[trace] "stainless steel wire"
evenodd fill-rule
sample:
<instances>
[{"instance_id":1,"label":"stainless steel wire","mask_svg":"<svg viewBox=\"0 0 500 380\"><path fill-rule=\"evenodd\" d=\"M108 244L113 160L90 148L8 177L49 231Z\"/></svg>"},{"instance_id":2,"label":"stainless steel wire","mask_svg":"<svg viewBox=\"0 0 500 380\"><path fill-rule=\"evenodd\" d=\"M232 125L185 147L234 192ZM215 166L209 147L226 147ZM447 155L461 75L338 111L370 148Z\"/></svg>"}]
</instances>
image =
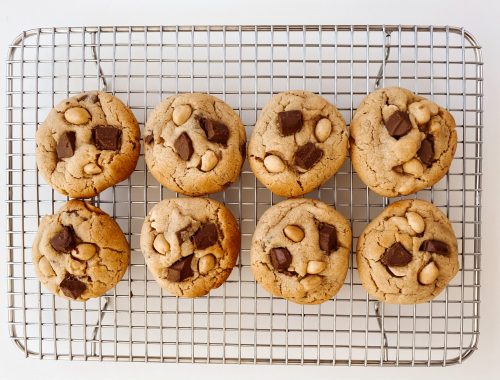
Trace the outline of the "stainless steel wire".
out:
<instances>
[{"instance_id":1,"label":"stainless steel wire","mask_svg":"<svg viewBox=\"0 0 500 380\"><path fill-rule=\"evenodd\" d=\"M471 34L458 27L378 25L318 26L267 26L90 27L44 28L22 32L11 44L7 61L7 204L7 307L10 338L26 356L44 359L223 363L405 366L442 366L461 362L476 350L479 333L479 304L481 237L482 117L483 85L481 49ZM456 120L459 139L456 155L446 179L412 197L431 200L449 216L459 241L461 271L439 298L426 304L407 306L380 304L366 295L357 275L355 259L351 261L346 283L335 298L319 306L299 306L268 295L254 282L249 265L250 240L258 218L271 205L282 200L261 186L245 163L240 181L212 198L223 201L237 217L242 233L242 249L239 262L226 283L206 297L190 300L173 297L160 290L148 272L139 249L140 229L145 213L161 199L176 195L160 186L147 171L142 154L133 176L91 200L117 220L130 242L132 253L130 268L120 283L104 297L82 304L59 299L43 289L35 275L30 258L30 248L41 216L55 212L66 200L39 178L34 158L36 127L58 101L77 92L101 89L112 92L130 106L142 127L150 111L164 98L175 93L194 91L208 92L225 100L239 113L249 134L263 106L274 93L290 89L303 89L319 93L337 105L348 124L362 98L375 87L399 85L431 98L451 110ZM351 221L354 247L361 230L392 200L377 196L363 185L347 160L337 175L318 190L306 195L332 204Z\"/></svg>"}]
</instances>

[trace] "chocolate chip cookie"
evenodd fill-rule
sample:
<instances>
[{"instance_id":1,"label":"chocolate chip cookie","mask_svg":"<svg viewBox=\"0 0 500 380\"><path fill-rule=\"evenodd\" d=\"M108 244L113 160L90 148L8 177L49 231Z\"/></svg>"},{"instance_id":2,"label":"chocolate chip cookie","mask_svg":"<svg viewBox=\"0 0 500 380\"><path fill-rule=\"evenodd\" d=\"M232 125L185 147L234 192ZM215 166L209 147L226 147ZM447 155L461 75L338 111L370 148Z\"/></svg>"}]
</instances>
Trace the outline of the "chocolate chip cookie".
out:
<instances>
[{"instance_id":1,"label":"chocolate chip cookie","mask_svg":"<svg viewBox=\"0 0 500 380\"><path fill-rule=\"evenodd\" d=\"M91 298L100 296L115 286L120 280L128 267L130 252L128 243L118 224L110 217L98 208L79 200L70 200L56 214L47 216L42 219L32 247L32 260L35 271L42 284L53 293L59 296L78 301L85 301Z\"/></svg>"},{"instance_id":2,"label":"chocolate chip cookie","mask_svg":"<svg viewBox=\"0 0 500 380\"><path fill-rule=\"evenodd\" d=\"M133 172L139 156L140 148L140 131L133 113L117 98L105 92L90 92L77 95L62 101L50 112L46 119L39 127L36 134L36 156L38 168L42 176L54 189L63 194L75 198L93 197L103 190L124 180Z\"/></svg>"},{"instance_id":3,"label":"chocolate chip cookie","mask_svg":"<svg viewBox=\"0 0 500 380\"><path fill-rule=\"evenodd\" d=\"M229 276L237 260L240 249L240 233L235 218L223 204L214 200L206 198L179 198L164 200L153 207L146 217L142 229L140 242L142 251L148 268L161 287L172 294L185 297L197 297L207 294L211 289L219 287Z\"/></svg>"},{"instance_id":4,"label":"chocolate chip cookie","mask_svg":"<svg viewBox=\"0 0 500 380\"><path fill-rule=\"evenodd\" d=\"M455 122L451 114L445 109L432 102L405 89L394 87L378 90L368 95L358 108L351 124L350 130L351 136L350 153L353 166L360 178L370 189L383 196L391 197L410 194L435 184L446 174L451 164L457 146L457 138Z\"/></svg>"},{"instance_id":5,"label":"chocolate chip cookie","mask_svg":"<svg viewBox=\"0 0 500 380\"><path fill-rule=\"evenodd\" d=\"M390 205L367 226L359 238L357 245L357 262L359 275L363 285L370 295L381 301L398 304L412 304L425 302L433 299L443 290L459 270L457 241L449 221L439 209L430 203L420 200L402 200Z\"/></svg>"},{"instance_id":6,"label":"chocolate chip cookie","mask_svg":"<svg viewBox=\"0 0 500 380\"><path fill-rule=\"evenodd\" d=\"M246 136L244 127L239 117L231 107L219 99L207 94L197 93L188 93L170 97L158 105L149 117L144 131L145 153L146 163L153 176L163 185L169 189L187 195L198 196L223 190L238 179L245 158Z\"/></svg>"},{"instance_id":7,"label":"chocolate chip cookie","mask_svg":"<svg viewBox=\"0 0 500 380\"><path fill-rule=\"evenodd\" d=\"M352 234L349 224L341 214L324 203L316 200L306 199L292 199L278 203L267 210L260 219L254 232L251 249L251 263L253 274L260 285L272 294L300 304L319 304L332 298L342 287L348 268Z\"/></svg>"},{"instance_id":8,"label":"chocolate chip cookie","mask_svg":"<svg viewBox=\"0 0 500 380\"><path fill-rule=\"evenodd\" d=\"M319 187L338 171L345 159L347 150L348 134L344 120L336 107L320 96L306 91L290 91L275 95L264 108L253 130L248 149L248 155L250 166L256 177L270 190L279 196L294 197L307 193Z\"/></svg>"}]
</instances>

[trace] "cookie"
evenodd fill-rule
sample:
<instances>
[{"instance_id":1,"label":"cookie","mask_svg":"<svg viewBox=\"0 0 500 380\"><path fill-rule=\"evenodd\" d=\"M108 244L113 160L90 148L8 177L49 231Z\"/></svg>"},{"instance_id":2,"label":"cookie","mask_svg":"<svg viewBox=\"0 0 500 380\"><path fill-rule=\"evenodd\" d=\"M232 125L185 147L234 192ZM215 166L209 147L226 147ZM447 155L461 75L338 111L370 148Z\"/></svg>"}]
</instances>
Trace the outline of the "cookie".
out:
<instances>
[{"instance_id":1,"label":"cookie","mask_svg":"<svg viewBox=\"0 0 500 380\"><path fill-rule=\"evenodd\" d=\"M391 197L410 194L435 184L447 173L456 150L457 140L455 121L449 112L435 103L402 88L393 87L380 89L368 95L357 109L350 127L350 153L353 166L362 181L372 190L380 195Z\"/></svg>"},{"instance_id":2,"label":"cookie","mask_svg":"<svg viewBox=\"0 0 500 380\"><path fill-rule=\"evenodd\" d=\"M319 187L338 171L346 157L348 140L348 134L344 120L336 107L320 96L309 92L301 91L290 91L275 95L264 108L253 130L248 148L248 157L251 169L262 184L277 195L288 197L295 197L309 192Z\"/></svg>"},{"instance_id":3,"label":"cookie","mask_svg":"<svg viewBox=\"0 0 500 380\"><path fill-rule=\"evenodd\" d=\"M119 99L108 93L102 92L90 92L80 94L64 100L51 110L44 122L39 127L36 134L36 156L38 169L45 180L56 190L64 195L75 198L93 197L105 189L126 179L134 171L140 152L140 132L138 124L132 112Z\"/></svg>"},{"instance_id":4,"label":"cookie","mask_svg":"<svg viewBox=\"0 0 500 380\"><path fill-rule=\"evenodd\" d=\"M256 280L266 290L274 295L299 304L319 304L331 299L343 285L348 269L352 234L349 223L340 213L322 202L310 199L290 199L279 203L268 209L259 220L253 236L251 250L251 267Z\"/></svg>"},{"instance_id":5,"label":"cookie","mask_svg":"<svg viewBox=\"0 0 500 380\"><path fill-rule=\"evenodd\" d=\"M176 192L192 196L198 196L223 190L238 179L245 158L246 136L244 127L239 117L231 107L219 99L207 94L197 93L187 93L170 97L158 105L149 117L144 131L145 157L148 168L156 179L167 188Z\"/></svg>"},{"instance_id":6,"label":"cookie","mask_svg":"<svg viewBox=\"0 0 500 380\"><path fill-rule=\"evenodd\" d=\"M164 200L153 207L146 217L141 232L140 245L148 268L160 286L171 294L184 297L198 297L206 294L212 289L219 287L227 279L236 263L240 250L240 233L235 218L227 208L220 202L206 198L177 198Z\"/></svg>"},{"instance_id":7,"label":"cookie","mask_svg":"<svg viewBox=\"0 0 500 380\"><path fill-rule=\"evenodd\" d=\"M42 284L54 294L72 300L83 301L100 296L115 286L123 276L128 267L130 252L128 243L118 224L109 216L98 208L79 200L70 200L56 214L47 216L42 219L32 247L32 260L35 271Z\"/></svg>"},{"instance_id":8,"label":"cookie","mask_svg":"<svg viewBox=\"0 0 500 380\"><path fill-rule=\"evenodd\" d=\"M364 287L372 297L388 303L403 304L412 304L425 302L433 299L443 290L459 270L457 241L450 222L442 212L432 204L421 200L402 200L390 205L367 226L359 238L357 245L357 261L359 276Z\"/></svg>"}]
</instances>

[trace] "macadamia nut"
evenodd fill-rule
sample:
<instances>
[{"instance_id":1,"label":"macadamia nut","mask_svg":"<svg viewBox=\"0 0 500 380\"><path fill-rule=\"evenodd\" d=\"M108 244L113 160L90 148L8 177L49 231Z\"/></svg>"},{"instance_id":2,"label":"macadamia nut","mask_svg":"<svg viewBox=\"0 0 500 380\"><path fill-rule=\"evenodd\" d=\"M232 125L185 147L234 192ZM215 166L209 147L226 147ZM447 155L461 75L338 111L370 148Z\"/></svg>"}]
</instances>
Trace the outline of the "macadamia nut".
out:
<instances>
[{"instance_id":1,"label":"macadamia nut","mask_svg":"<svg viewBox=\"0 0 500 380\"><path fill-rule=\"evenodd\" d=\"M65 119L70 123L75 125L79 125L87 123L90 119L91 117L88 111L85 109L81 107L72 107L67 110L64 114Z\"/></svg>"},{"instance_id":2,"label":"macadamia nut","mask_svg":"<svg viewBox=\"0 0 500 380\"><path fill-rule=\"evenodd\" d=\"M322 261L316 261L312 260L308 262L307 267L307 273L312 274L317 274L322 272L326 267L326 263Z\"/></svg>"},{"instance_id":3,"label":"macadamia nut","mask_svg":"<svg viewBox=\"0 0 500 380\"><path fill-rule=\"evenodd\" d=\"M411 228L417 233L422 233L425 229L425 224L424 220L418 213L414 212L407 212L406 217Z\"/></svg>"},{"instance_id":4,"label":"macadamia nut","mask_svg":"<svg viewBox=\"0 0 500 380\"><path fill-rule=\"evenodd\" d=\"M154 249L159 253L162 254L166 254L170 249L170 245L166 240L164 235L160 233L155 238L153 244Z\"/></svg>"},{"instance_id":5,"label":"macadamia nut","mask_svg":"<svg viewBox=\"0 0 500 380\"><path fill-rule=\"evenodd\" d=\"M213 151L209 150L207 150L203 156L201 158L201 170L205 172L207 172L211 170L217 165L218 161L218 159L216 155Z\"/></svg>"},{"instance_id":6,"label":"macadamia nut","mask_svg":"<svg viewBox=\"0 0 500 380\"><path fill-rule=\"evenodd\" d=\"M278 157L274 155L268 155L264 160L264 165L267 170L272 173L279 173L284 171L285 167L285 166L282 160Z\"/></svg>"},{"instance_id":7,"label":"macadamia nut","mask_svg":"<svg viewBox=\"0 0 500 380\"><path fill-rule=\"evenodd\" d=\"M306 291L312 290L318 287L321 283L321 276L315 275L309 275L300 280L300 284L303 286Z\"/></svg>"},{"instance_id":8,"label":"macadamia nut","mask_svg":"<svg viewBox=\"0 0 500 380\"><path fill-rule=\"evenodd\" d=\"M55 276L55 273L48 259L44 256L42 256L39 261L38 267L41 273L46 276L49 277Z\"/></svg>"},{"instance_id":9,"label":"macadamia nut","mask_svg":"<svg viewBox=\"0 0 500 380\"><path fill-rule=\"evenodd\" d=\"M102 172L102 170L97 164L93 163L89 163L84 166L83 170L86 174L93 175L98 174Z\"/></svg>"},{"instance_id":10,"label":"macadamia nut","mask_svg":"<svg viewBox=\"0 0 500 380\"><path fill-rule=\"evenodd\" d=\"M184 104L185 105L180 105L175 107L173 112L172 119L177 126L179 126L185 123L190 117L192 113L192 109L191 109L190 105Z\"/></svg>"},{"instance_id":11,"label":"macadamia nut","mask_svg":"<svg viewBox=\"0 0 500 380\"><path fill-rule=\"evenodd\" d=\"M424 285L428 285L433 283L437 278L439 274L439 270L435 264L435 263L431 261L421 270L418 276L419 282Z\"/></svg>"},{"instance_id":12,"label":"macadamia nut","mask_svg":"<svg viewBox=\"0 0 500 380\"><path fill-rule=\"evenodd\" d=\"M286 237L295 242L299 242L303 240L304 236L304 232L299 226L293 225L289 225L285 227L283 231Z\"/></svg>"},{"instance_id":13,"label":"macadamia nut","mask_svg":"<svg viewBox=\"0 0 500 380\"><path fill-rule=\"evenodd\" d=\"M212 270L215 266L216 261L214 256L212 254L208 254L208 255L203 256L199 259L198 264L198 269L201 274L205 274Z\"/></svg>"},{"instance_id":14,"label":"macadamia nut","mask_svg":"<svg viewBox=\"0 0 500 380\"><path fill-rule=\"evenodd\" d=\"M315 135L316 137L319 142L323 142L330 136L332 129L332 125L329 119L325 118L321 118L316 125L315 130Z\"/></svg>"},{"instance_id":15,"label":"macadamia nut","mask_svg":"<svg viewBox=\"0 0 500 380\"><path fill-rule=\"evenodd\" d=\"M90 243L81 243L76 246L75 249L72 250L71 255L77 259L80 260L85 261L91 259L97 252L97 248L94 244Z\"/></svg>"}]
</instances>

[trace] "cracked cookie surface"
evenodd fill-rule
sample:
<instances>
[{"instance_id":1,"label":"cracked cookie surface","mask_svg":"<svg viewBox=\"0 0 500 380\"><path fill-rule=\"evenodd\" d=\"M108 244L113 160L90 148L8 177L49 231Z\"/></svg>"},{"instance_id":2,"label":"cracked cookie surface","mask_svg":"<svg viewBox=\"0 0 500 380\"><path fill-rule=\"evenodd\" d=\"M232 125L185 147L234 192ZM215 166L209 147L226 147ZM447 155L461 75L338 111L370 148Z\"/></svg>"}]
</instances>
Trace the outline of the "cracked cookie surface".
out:
<instances>
[{"instance_id":1,"label":"cracked cookie surface","mask_svg":"<svg viewBox=\"0 0 500 380\"><path fill-rule=\"evenodd\" d=\"M246 135L244 127L237 113L223 101L210 95L201 93L188 93L169 97L158 105L148 118L144 134L146 163L153 176L163 185L169 189L186 195L197 196L221 191L238 179L245 158L246 142Z\"/></svg>"},{"instance_id":2,"label":"cracked cookie surface","mask_svg":"<svg viewBox=\"0 0 500 380\"><path fill-rule=\"evenodd\" d=\"M240 232L235 219L231 212L220 202L207 198L177 198L164 200L153 207L146 217L142 228L140 242L142 251L148 268L160 286L167 291L172 294L184 297L198 297L206 294L212 289L221 286L230 274L237 260L240 250Z\"/></svg>"},{"instance_id":3,"label":"cracked cookie surface","mask_svg":"<svg viewBox=\"0 0 500 380\"><path fill-rule=\"evenodd\" d=\"M290 91L275 95L264 108L253 130L248 149L248 156L250 167L261 183L274 193L281 196L294 197L307 193L319 187L338 171L346 157L348 140L348 134L344 119L335 106L319 95L303 91Z\"/></svg>"},{"instance_id":4,"label":"cracked cookie surface","mask_svg":"<svg viewBox=\"0 0 500 380\"><path fill-rule=\"evenodd\" d=\"M91 298L100 296L115 286L123 276L128 266L130 253L129 245L123 233L117 223L109 216L98 208L79 200L70 200L56 214L47 216L42 219L32 247L32 260L35 271L42 284L53 293L64 298L80 301L85 301Z\"/></svg>"},{"instance_id":5,"label":"cracked cookie surface","mask_svg":"<svg viewBox=\"0 0 500 380\"><path fill-rule=\"evenodd\" d=\"M449 221L439 209L430 203L422 200L403 200L391 204L367 226L359 238L357 245L357 258L358 272L363 285L370 295L381 301L398 304L412 304L425 302L433 299L443 290L459 270L457 241Z\"/></svg>"},{"instance_id":6,"label":"cracked cookie surface","mask_svg":"<svg viewBox=\"0 0 500 380\"><path fill-rule=\"evenodd\" d=\"M46 119L39 127L36 134L36 155L38 168L42 176L54 189L63 194L75 198L93 197L105 189L126 179L134 170L139 156L140 148L140 131L133 113L119 99L108 93L102 92L90 92L80 94L64 100L51 110Z\"/></svg>"},{"instance_id":7,"label":"cracked cookie surface","mask_svg":"<svg viewBox=\"0 0 500 380\"><path fill-rule=\"evenodd\" d=\"M355 114L350 127L350 153L353 166L360 178L370 189L383 196L391 197L410 194L435 184L447 173L456 150L457 140L455 121L448 111L434 103L403 88L393 87L378 90L365 97Z\"/></svg>"},{"instance_id":8,"label":"cracked cookie surface","mask_svg":"<svg viewBox=\"0 0 500 380\"><path fill-rule=\"evenodd\" d=\"M279 203L268 209L259 220L253 236L251 250L251 263L253 274L262 287L272 294L300 304L319 304L332 298L343 285L348 268L352 234L349 224L345 218L333 208L320 201L309 199L290 199Z\"/></svg>"}]
</instances>

